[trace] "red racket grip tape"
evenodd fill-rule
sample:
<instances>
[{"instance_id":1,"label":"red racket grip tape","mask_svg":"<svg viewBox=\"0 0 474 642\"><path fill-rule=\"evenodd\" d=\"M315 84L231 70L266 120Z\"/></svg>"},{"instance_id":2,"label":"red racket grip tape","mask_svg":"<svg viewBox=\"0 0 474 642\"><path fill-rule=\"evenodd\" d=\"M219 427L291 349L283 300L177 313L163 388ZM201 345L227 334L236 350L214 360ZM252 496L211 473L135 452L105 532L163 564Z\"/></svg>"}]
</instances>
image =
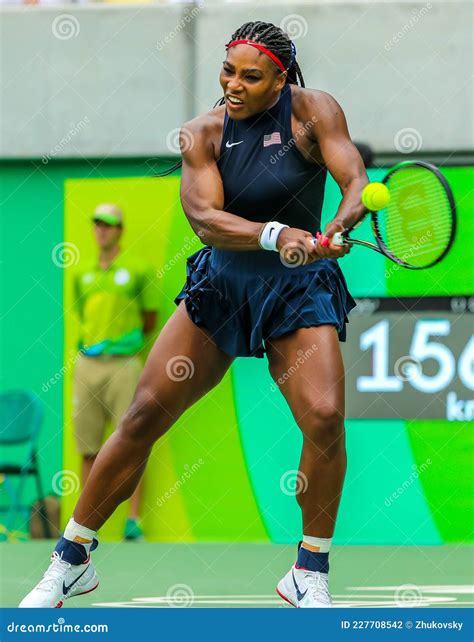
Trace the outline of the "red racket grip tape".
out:
<instances>
[{"instance_id":1,"label":"red racket grip tape","mask_svg":"<svg viewBox=\"0 0 474 642\"><path fill-rule=\"evenodd\" d=\"M318 241L322 247L328 247L330 242L329 238L325 236L319 232L317 232L316 235L316 237Z\"/></svg>"}]
</instances>

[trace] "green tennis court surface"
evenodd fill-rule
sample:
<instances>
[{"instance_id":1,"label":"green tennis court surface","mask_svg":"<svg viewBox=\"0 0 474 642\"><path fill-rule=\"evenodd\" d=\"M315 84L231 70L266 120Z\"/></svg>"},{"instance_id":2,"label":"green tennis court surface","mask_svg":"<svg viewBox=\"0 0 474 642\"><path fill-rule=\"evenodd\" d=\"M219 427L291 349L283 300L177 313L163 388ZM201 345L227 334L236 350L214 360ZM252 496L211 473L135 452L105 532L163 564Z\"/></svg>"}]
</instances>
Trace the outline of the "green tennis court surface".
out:
<instances>
[{"instance_id":1,"label":"green tennis court surface","mask_svg":"<svg viewBox=\"0 0 474 642\"><path fill-rule=\"evenodd\" d=\"M150 608L176 606L211 607L288 607L275 593L276 584L294 562L295 547L266 544L203 544L102 543L94 556L101 583L96 591L67 601L66 608L89 607L145 607ZM333 548L331 555L331 589L336 606L444 606L449 607L474 605L472 580L474 568L473 546L446 545L433 547L346 546ZM41 577L47 566L52 547L52 542L0 543L1 589L1 607L14 607Z\"/></svg>"}]
</instances>

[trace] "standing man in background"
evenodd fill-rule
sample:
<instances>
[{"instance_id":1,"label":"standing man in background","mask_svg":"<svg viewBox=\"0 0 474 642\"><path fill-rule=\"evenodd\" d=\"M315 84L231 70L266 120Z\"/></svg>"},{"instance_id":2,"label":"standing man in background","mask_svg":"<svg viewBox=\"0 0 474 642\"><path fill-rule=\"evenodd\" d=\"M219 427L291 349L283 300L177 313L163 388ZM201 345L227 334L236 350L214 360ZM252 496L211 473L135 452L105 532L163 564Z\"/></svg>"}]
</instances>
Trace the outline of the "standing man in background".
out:
<instances>
[{"instance_id":1,"label":"standing man in background","mask_svg":"<svg viewBox=\"0 0 474 642\"><path fill-rule=\"evenodd\" d=\"M93 219L95 236L99 250L99 256L76 272L74 279L74 297L81 324L79 343L80 354L74 376L74 421L77 448L82 457L82 484L85 485L94 461L103 442L105 425L109 420L115 430L132 399L141 373L142 365L138 354L144 345L145 336L153 331L157 323L158 294L154 269L139 258L123 252L119 244L123 231L123 214L120 208L113 204L100 204L94 211ZM140 521L140 502L142 491L142 480L131 498L129 515L124 530L124 539L135 540L143 537Z\"/></svg>"}]
</instances>

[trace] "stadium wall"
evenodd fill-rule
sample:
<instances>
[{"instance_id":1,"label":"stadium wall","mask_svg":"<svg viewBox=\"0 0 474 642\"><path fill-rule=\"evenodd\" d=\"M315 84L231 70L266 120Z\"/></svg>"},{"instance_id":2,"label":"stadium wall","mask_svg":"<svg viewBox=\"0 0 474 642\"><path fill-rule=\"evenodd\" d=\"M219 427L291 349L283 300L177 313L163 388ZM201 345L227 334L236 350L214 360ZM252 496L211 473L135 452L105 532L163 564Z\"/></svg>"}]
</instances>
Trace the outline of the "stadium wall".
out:
<instances>
[{"instance_id":1,"label":"stadium wall","mask_svg":"<svg viewBox=\"0 0 474 642\"><path fill-rule=\"evenodd\" d=\"M220 95L218 75L226 44L235 28L247 20L264 19L280 24L293 36L307 85L333 93L345 109L353 138L371 143L377 152L404 151L416 152L474 150L471 84L473 51L472 32L473 6L471 2L433 2L387 2L249 3L223 3L117 6L95 4L63 7L38 6L4 7L0 12L2 40L2 66L0 158L35 158L161 156L177 152L176 131L186 120L211 108Z\"/></svg>"}]
</instances>

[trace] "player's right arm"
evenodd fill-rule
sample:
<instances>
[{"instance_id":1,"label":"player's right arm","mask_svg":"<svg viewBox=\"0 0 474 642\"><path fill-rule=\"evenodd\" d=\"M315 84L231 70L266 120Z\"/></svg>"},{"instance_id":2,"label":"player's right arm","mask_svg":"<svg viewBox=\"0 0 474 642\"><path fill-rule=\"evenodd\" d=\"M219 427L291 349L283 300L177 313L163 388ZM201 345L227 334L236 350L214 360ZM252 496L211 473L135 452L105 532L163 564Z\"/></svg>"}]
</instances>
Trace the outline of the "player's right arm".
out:
<instances>
[{"instance_id":1,"label":"player's right arm","mask_svg":"<svg viewBox=\"0 0 474 642\"><path fill-rule=\"evenodd\" d=\"M215 153L212 141L213 135L214 117L206 114L185 124L181 131L182 161L183 159L180 196L184 211L194 231L204 244L227 250L259 250L258 237L263 223L250 221L239 216L223 211L224 193L221 177L217 167Z\"/></svg>"},{"instance_id":2,"label":"player's right arm","mask_svg":"<svg viewBox=\"0 0 474 642\"><path fill-rule=\"evenodd\" d=\"M261 222L254 222L224 211L224 191L221 177L216 162L216 152L212 141L221 136L216 136L216 117L211 114L206 114L185 124L181 130L182 156L183 161L180 193L182 206L191 226L203 243L217 248L236 251L259 250L258 238L263 226ZM313 236L310 232L295 228L286 228L279 234L277 246L279 250L289 251L293 248L304 246L309 262L326 256L329 250L313 245Z\"/></svg>"}]
</instances>

